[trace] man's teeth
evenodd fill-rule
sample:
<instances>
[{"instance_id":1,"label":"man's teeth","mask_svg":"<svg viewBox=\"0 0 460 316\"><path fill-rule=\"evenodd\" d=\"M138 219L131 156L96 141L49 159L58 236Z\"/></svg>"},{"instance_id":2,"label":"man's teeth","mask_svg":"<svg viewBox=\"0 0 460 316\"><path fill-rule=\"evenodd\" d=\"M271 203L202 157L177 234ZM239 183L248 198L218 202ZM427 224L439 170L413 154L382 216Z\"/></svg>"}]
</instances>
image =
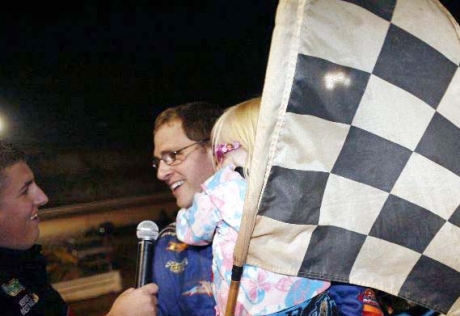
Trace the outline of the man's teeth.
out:
<instances>
[{"instance_id":1,"label":"man's teeth","mask_svg":"<svg viewBox=\"0 0 460 316\"><path fill-rule=\"evenodd\" d=\"M35 214L33 215L29 218L30 220L34 220L38 218L38 214Z\"/></svg>"},{"instance_id":2,"label":"man's teeth","mask_svg":"<svg viewBox=\"0 0 460 316\"><path fill-rule=\"evenodd\" d=\"M180 186L185 182L183 181L178 181L174 183L170 186L171 190L174 190Z\"/></svg>"}]
</instances>

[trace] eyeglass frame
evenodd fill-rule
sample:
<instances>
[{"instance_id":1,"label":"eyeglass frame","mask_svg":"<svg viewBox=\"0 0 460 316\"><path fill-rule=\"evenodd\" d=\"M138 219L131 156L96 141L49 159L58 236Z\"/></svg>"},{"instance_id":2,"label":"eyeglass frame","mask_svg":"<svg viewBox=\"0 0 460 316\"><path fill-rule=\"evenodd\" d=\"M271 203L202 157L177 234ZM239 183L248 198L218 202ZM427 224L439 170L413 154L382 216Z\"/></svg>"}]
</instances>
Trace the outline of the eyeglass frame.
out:
<instances>
[{"instance_id":1,"label":"eyeglass frame","mask_svg":"<svg viewBox=\"0 0 460 316\"><path fill-rule=\"evenodd\" d=\"M178 153L179 154L186 149L194 145L204 143L209 141L211 139L204 139L195 142L179 149L174 151L168 151L162 154L161 158L153 157L152 160L152 168L158 170L160 162L161 161L162 161L167 165L173 165L175 161L176 163L177 157ZM165 157L170 157L171 160L168 164L167 158L165 161ZM183 160L176 164L174 165L177 165L183 162Z\"/></svg>"}]
</instances>

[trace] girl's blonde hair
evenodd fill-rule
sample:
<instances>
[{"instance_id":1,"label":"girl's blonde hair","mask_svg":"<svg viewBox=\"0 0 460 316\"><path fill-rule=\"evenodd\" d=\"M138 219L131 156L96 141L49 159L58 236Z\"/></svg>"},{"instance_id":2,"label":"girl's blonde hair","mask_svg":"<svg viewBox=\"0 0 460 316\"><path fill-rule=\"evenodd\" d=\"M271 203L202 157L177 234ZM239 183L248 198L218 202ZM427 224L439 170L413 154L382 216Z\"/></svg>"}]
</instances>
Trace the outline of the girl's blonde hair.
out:
<instances>
[{"instance_id":1,"label":"girl's blonde hair","mask_svg":"<svg viewBox=\"0 0 460 316\"><path fill-rule=\"evenodd\" d=\"M217 148L218 145L224 143L229 143L237 141L248 153L247 159L244 166L243 165L245 175L248 176L248 170L253 154L255 137L260 108L261 98L254 98L228 108L224 112L216 122L211 133L211 139L213 148Z\"/></svg>"}]
</instances>

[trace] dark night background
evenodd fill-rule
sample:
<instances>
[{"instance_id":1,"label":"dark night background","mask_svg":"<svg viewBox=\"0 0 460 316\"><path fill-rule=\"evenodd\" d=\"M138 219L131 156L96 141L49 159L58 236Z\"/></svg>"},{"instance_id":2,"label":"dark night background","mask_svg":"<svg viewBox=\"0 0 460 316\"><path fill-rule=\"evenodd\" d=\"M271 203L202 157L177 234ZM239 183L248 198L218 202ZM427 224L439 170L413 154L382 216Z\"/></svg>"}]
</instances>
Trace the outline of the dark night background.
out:
<instances>
[{"instance_id":1,"label":"dark night background","mask_svg":"<svg viewBox=\"0 0 460 316\"><path fill-rule=\"evenodd\" d=\"M6 121L7 127L3 137L21 145L31 156L31 162L39 182L51 198L50 206L124 196L141 195L164 189L155 179L155 174L150 167L152 144L151 130L154 119L158 113L167 107L195 100L205 100L225 106L232 105L261 93L263 84L276 8L278 1L271 0L199 1L101 1L83 1L66 3L16 2L0 12L0 115ZM458 20L458 2L445 0L443 2Z\"/></svg>"}]
</instances>

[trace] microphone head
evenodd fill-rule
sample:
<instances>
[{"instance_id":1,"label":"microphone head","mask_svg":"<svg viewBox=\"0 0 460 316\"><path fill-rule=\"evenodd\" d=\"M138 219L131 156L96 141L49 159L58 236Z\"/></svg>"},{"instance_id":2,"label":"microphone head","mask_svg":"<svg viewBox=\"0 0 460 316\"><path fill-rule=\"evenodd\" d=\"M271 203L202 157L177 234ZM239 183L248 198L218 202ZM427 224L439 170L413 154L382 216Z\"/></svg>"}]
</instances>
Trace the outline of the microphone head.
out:
<instances>
[{"instance_id":1,"label":"microphone head","mask_svg":"<svg viewBox=\"0 0 460 316\"><path fill-rule=\"evenodd\" d=\"M136 234L138 239L143 240L156 240L158 237L159 233L159 229L157 225L153 221L145 220L138 224L137 228L137 232Z\"/></svg>"}]
</instances>

